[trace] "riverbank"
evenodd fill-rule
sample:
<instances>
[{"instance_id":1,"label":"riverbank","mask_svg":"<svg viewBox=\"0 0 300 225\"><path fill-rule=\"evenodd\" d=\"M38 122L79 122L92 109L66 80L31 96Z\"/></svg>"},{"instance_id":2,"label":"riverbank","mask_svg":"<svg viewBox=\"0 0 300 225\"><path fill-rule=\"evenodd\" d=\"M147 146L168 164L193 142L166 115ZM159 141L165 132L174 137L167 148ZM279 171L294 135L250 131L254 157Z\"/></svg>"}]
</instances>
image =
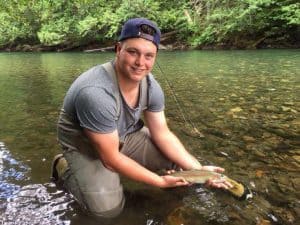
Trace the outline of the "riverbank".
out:
<instances>
[{"instance_id":1,"label":"riverbank","mask_svg":"<svg viewBox=\"0 0 300 225\"><path fill-rule=\"evenodd\" d=\"M160 44L159 49L162 50L174 51L175 50L229 50L264 49L300 49L300 43L296 43L292 44L288 43L261 43L258 45L249 42L236 45L218 44L214 45L192 46L185 43L175 42L171 43L164 43ZM93 44L78 46L65 46L63 45L47 46L39 44L20 44L13 46L7 46L0 48L0 52L67 52L71 51L80 52L80 51L85 52L107 52L114 51L114 43L108 43L106 44Z\"/></svg>"},{"instance_id":2,"label":"riverbank","mask_svg":"<svg viewBox=\"0 0 300 225\"><path fill-rule=\"evenodd\" d=\"M159 47L160 50L166 50L170 51L179 50L233 50L268 49L300 49L300 41L296 40L285 41L278 41L278 39L265 38L261 38L257 40L239 39L241 40L231 40L226 43L219 43L200 45L194 46L184 41L175 38L176 32L173 31L163 34L161 38L161 43ZM109 40L101 43L93 41L87 44L79 44L68 42L63 44L53 45L48 45L32 43L20 43L12 45L8 45L0 47L0 52L68 52L72 51L77 52L107 52L114 51L115 40Z\"/></svg>"}]
</instances>

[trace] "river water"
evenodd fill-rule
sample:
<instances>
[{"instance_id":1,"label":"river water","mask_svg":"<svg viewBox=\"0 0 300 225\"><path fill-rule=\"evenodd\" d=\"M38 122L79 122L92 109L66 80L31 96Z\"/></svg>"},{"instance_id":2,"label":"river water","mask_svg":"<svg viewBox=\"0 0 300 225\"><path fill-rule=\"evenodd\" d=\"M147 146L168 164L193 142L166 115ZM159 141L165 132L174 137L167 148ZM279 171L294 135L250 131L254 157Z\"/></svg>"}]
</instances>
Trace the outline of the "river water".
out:
<instances>
[{"instance_id":1,"label":"river water","mask_svg":"<svg viewBox=\"0 0 300 225\"><path fill-rule=\"evenodd\" d=\"M255 51L207 51L161 52L158 58L159 67L155 67L153 72L164 90L166 99L166 113L169 125L189 150L204 164L211 164L225 167L227 175L241 182L252 190L253 198L246 201L240 201L224 191L207 188L201 185L167 190L163 190L124 180L127 200L124 212L117 218L110 221L98 221L83 214L71 196L59 190L49 181L51 161L54 155L60 152L56 140L56 120L66 91L73 80L82 72L94 65L108 61L114 57L113 53L0 53L0 224L69 224L172 225L237 224L241 225L292 224L300 224L300 121L299 117L300 105L300 50L257 50ZM202 138L194 132L195 128L203 134Z\"/></svg>"}]
</instances>

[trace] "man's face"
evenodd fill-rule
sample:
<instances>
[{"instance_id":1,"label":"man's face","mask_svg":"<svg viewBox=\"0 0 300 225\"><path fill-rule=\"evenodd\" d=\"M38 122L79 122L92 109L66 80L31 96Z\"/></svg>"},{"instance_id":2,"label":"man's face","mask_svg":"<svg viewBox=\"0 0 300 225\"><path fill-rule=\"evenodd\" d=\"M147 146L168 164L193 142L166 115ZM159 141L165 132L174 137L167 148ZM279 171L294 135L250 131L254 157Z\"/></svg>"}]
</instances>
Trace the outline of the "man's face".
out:
<instances>
[{"instance_id":1,"label":"man's face","mask_svg":"<svg viewBox=\"0 0 300 225\"><path fill-rule=\"evenodd\" d=\"M145 75L146 75L152 70L155 60L157 54L157 50L156 45L149 41L142 38L131 38L121 42L117 44L116 53L116 62L117 70L120 76L125 79L131 81L138 82L143 79Z\"/></svg>"}]
</instances>

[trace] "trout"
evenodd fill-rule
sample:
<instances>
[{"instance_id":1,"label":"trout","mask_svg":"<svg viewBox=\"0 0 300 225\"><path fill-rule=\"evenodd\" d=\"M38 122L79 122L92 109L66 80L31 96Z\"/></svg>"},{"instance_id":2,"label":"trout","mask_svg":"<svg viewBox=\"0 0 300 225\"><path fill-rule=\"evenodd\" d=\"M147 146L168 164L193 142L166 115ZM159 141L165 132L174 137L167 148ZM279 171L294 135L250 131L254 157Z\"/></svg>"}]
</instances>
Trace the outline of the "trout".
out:
<instances>
[{"instance_id":1,"label":"trout","mask_svg":"<svg viewBox=\"0 0 300 225\"><path fill-rule=\"evenodd\" d=\"M228 182L233 186L230 188L226 190L231 193L234 196L241 200L246 200L250 198L252 198L252 194L249 188L246 187L242 184L226 176L226 175L215 172L202 170L188 170L184 171L178 171L171 174L169 175L183 178L187 181L191 183L202 184L206 183L209 179L213 180L216 182L220 181L221 182L225 180L226 181Z\"/></svg>"}]
</instances>

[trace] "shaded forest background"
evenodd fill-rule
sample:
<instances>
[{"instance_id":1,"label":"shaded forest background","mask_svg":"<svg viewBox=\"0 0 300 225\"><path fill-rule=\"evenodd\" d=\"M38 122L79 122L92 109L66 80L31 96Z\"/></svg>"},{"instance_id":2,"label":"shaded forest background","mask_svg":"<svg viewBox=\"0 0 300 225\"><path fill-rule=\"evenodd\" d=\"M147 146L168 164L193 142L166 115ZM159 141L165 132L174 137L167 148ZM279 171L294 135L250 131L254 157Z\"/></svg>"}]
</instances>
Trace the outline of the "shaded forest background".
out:
<instances>
[{"instance_id":1,"label":"shaded forest background","mask_svg":"<svg viewBox=\"0 0 300 225\"><path fill-rule=\"evenodd\" d=\"M1 0L0 7L0 49L6 51L59 51L78 50L110 47L116 41L122 25L127 19L135 17L146 17L156 22L161 29L163 34L162 41L163 47L172 49L203 48L223 49L290 48L299 48L300 34L300 4L298 0L178 0L118 0L112 1L96 0Z\"/></svg>"}]
</instances>

